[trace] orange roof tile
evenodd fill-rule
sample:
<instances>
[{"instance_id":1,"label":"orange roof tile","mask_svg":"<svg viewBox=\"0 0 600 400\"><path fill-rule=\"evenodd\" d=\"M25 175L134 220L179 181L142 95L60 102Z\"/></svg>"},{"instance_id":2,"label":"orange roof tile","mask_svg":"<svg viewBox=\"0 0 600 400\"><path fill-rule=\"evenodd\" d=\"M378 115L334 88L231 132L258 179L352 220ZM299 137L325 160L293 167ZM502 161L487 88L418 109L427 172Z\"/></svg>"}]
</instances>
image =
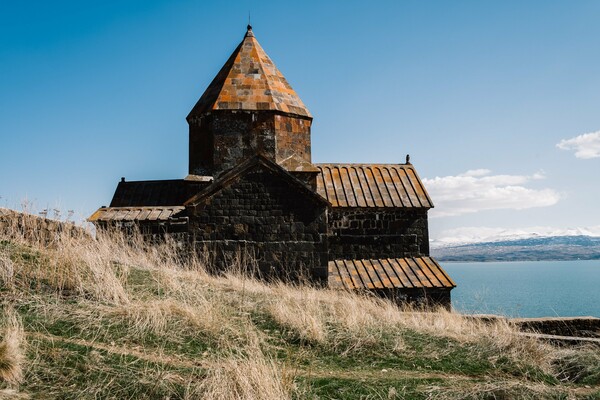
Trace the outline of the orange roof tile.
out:
<instances>
[{"instance_id":1,"label":"orange roof tile","mask_svg":"<svg viewBox=\"0 0 600 400\"><path fill-rule=\"evenodd\" d=\"M382 289L405 288L453 288L457 286L435 259L428 257L415 257L411 258L378 259L360 260L341 260L329 261L328 265L329 275L328 282L330 287L336 289Z\"/></svg>"},{"instance_id":2,"label":"orange roof tile","mask_svg":"<svg viewBox=\"0 0 600 400\"><path fill-rule=\"evenodd\" d=\"M384 208L432 208L433 204L415 170L411 164L314 164L321 172L317 178L317 192L331 203L333 207Z\"/></svg>"},{"instance_id":3,"label":"orange roof tile","mask_svg":"<svg viewBox=\"0 0 600 400\"><path fill-rule=\"evenodd\" d=\"M281 73L262 48L254 36L252 29L249 25L248 30L239 46L235 50L196 104L188 116L188 119L214 110L264 110L279 111L291 114L312 118L306 107Z\"/></svg>"}]
</instances>

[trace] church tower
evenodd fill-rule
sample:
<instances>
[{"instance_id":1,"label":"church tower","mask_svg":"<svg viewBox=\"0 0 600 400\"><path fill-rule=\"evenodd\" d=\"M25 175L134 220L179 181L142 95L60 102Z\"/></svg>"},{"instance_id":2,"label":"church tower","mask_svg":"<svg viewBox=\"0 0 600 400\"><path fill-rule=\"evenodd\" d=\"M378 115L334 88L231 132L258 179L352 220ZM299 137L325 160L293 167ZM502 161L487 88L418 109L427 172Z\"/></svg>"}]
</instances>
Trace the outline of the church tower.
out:
<instances>
[{"instance_id":1,"label":"church tower","mask_svg":"<svg viewBox=\"0 0 600 400\"><path fill-rule=\"evenodd\" d=\"M312 116L296 93L259 44L249 24L245 36L203 94L187 117L189 128L189 174L194 175L211 175L215 177L253 155L261 154L307 182L319 171L311 162L311 130Z\"/></svg>"}]
</instances>

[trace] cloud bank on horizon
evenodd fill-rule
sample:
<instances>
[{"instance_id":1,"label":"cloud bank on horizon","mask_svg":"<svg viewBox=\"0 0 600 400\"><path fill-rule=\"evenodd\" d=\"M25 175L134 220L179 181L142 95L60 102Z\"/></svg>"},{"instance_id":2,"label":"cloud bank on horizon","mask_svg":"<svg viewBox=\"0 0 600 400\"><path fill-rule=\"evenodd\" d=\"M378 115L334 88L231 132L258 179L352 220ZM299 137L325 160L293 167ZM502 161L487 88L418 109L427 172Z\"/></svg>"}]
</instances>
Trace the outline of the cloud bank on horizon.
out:
<instances>
[{"instance_id":1,"label":"cloud bank on horizon","mask_svg":"<svg viewBox=\"0 0 600 400\"><path fill-rule=\"evenodd\" d=\"M575 151L575 158L588 159L600 157L600 131L597 132L587 133L568 139L563 139L556 145L559 149L571 151Z\"/></svg>"},{"instance_id":2,"label":"cloud bank on horizon","mask_svg":"<svg viewBox=\"0 0 600 400\"><path fill-rule=\"evenodd\" d=\"M537 189L526 187L530 182L545 179L543 173L536 173L532 175L492 175L490 170L484 169L476 169L454 176L437 177L430 179L423 179L424 183L435 202L436 208L430 211L431 218L456 216L488 210L507 209L521 210L530 208L552 206L560 200L561 196L556 190L547 188Z\"/></svg>"},{"instance_id":3,"label":"cloud bank on horizon","mask_svg":"<svg viewBox=\"0 0 600 400\"><path fill-rule=\"evenodd\" d=\"M475 227L463 227L445 230L439 233L431 242L432 248L461 245L465 244L494 242L508 240L524 239L538 237L569 236L585 236L600 237L600 225L594 226L570 228L561 228L545 226L540 226L517 228Z\"/></svg>"}]
</instances>

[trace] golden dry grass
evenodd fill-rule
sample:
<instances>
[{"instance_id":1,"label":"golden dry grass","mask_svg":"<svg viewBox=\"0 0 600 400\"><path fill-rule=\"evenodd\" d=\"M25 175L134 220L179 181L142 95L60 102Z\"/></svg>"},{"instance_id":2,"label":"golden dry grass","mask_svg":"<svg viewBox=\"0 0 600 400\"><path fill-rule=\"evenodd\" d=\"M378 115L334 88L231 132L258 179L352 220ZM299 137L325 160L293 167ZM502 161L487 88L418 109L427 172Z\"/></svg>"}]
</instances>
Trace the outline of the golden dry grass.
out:
<instances>
[{"instance_id":1,"label":"golden dry grass","mask_svg":"<svg viewBox=\"0 0 600 400\"><path fill-rule=\"evenodd\" d=\"M25 340L22 326L16 314L11 309L2 311L0 330L0 381L4 381L10 385L17 385L23 380L23 366L25 358L23 348Z\"/></svg>"},{"instance_id":2,"label":"golden dry grass","mask_svg":"<svg viewBox=\"0 0 600 400\"><path fill-rule=\"evenodd\" d=\"M407 331L434 340L441 338L469 350L469 357L494 366L500 357L507 360L516 375L533 368L551 377L561 377L556 360L566 359L563 350L522 336L508 320L483 321L443 309L434 312L408 308L401 309L387 300L309 286L261 282L246 275L248 256L243 254L231 261L231 268L219 277L206 272L211 255L186 253L181 245L171 239L149 246L139 233L124 235L119 233L92 235L83 230L58 233L48 242L47 235L36 237L36 224L21 223L4 224L0 235L0 282L4 295L44 319L26 326L44 336L44 330L67 321L76 327L82 346L92 347L98 342L94 357L113 348L121 355L127 353L127 346L137 346L132 355L152 354L147 360L167 366L189 367L198 364L204 371L199 379L197 371L187 377L165 372L157 367L149 367L148 376L167 374L166 384L181 384L185 389L182 398L249 399L286 399L301 396L297 383L298 366L290 367L288 357L281 359L281 351L335 353L341 357L360 360L365 351L402 358L426 356L433 360L451 356L455 348L439 344L418 352L406 340ZM23 353L23 329L15 314L9 312L5 318L0 355L0 379L16 385L23 379L23 368L42 369L41 345L32 350L26 362ZM524 385L543 398L549 393L546 383L507 380L511 394ZM469 383L459 390L465 393L484 393L503 393L483 375L484 382ZM189 338L205 341L205 347L192 354L177 353L179 348L187 348ZM100 393L112 384L110 378L86 388L91 393ZM441 394L431 389L431 398L460 398L460 393L443 389ZM584 356L575 350L570 359ZM89 360L92 372L99 364ZM151 350L138 349L147 343Z\"/></svg>"},{"instance_id":3,"label":"golden dry grass","mask_svg":"<svg viewBox=\"0 0 600 400\"><path fill-rule=\"evenodd\" d=\"M293 376L287 376L287 370L276 363L270 358L264 355L260 349L255 348L247 354L241 355L230 355L215 361L213 367L209 369L206 378L190 393L201 398L209 399L240 400L251 399L262 400L279 399L283 400L290 399L293 391Z\"/></svg>"}]
</instances>

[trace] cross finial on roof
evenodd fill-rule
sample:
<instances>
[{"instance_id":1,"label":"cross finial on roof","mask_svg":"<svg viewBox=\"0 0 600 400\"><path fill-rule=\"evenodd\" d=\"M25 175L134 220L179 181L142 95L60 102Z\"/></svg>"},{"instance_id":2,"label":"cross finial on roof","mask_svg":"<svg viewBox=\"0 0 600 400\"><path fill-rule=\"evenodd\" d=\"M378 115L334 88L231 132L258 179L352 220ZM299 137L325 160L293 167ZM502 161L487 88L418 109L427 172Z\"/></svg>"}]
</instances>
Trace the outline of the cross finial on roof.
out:
<instances>
[{"instance_id":1,"label":"cross finial on roof","mask_svg":"<svg viewBox=\"0 0 600 400\"><path fill-rule=\"evenodd\" d=\"M247 26L247 31L245 35L245 37L253 37L254 35L252 31L252 27L249 23Z\"/></svg>"}]
</instances>

